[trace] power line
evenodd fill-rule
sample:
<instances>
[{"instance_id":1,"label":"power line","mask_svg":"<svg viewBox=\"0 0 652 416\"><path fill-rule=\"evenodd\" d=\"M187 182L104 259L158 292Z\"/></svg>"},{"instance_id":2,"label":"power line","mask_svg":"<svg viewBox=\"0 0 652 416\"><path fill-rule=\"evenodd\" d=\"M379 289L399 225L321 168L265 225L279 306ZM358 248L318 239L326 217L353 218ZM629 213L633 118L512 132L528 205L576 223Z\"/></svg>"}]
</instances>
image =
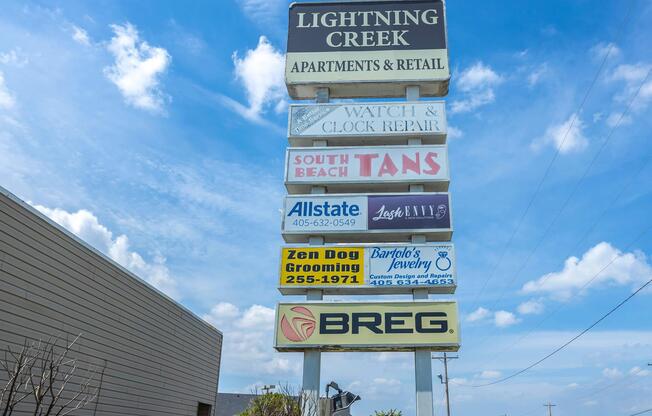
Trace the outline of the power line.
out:
<instances>
[{"instance_id":1,"label":"power line","mask_svg":"<svg viewBox=\"0 0 652 416\"><path fill-rule=\"evenodd\" d=\"M610 384L593 391L591 393L580 396L576 398L573 398L562 401L562 403L575 403L579 401L596 395L606 390L621 384L625 382L629 378L636 376L644 370L642 367L637 370L639 371L631 372L623 379ZM536 409L530 412L521 414L519 416L528 416L538 412ZM626 385L628 386L634 384L641 380L634 380L635 381ZM628 416L633 416L632 414Z\"/></svg>"},{"instance_id":2,"label":"power line","mask_svg":"<svg viewBox=\"0 0 652 416\"><path fill-rule=\"evenodd\" d=\"M489 386L501 383L518 376L530 370L553 356L584 335L607 318L608 317L619 309L635 296L652 283L652 278L644 284L629 296L592 324L587 328L571 339L541 359L521 370L508 376L492 382L478 385L472 385L476 388Z\"/></svg>"},{"instance_id":3,"label":"power line","mask_svg":"<svg viewBox=\"0 0 652 416\"><path fill-rule=\"evenodd\" d=\"M552 167L559 156L565 144L570 132L574 126L580 112L582 111L614 48L614 43L609 43L607 52L604 57L579 106L578 110L574 113L568 128L553 157L548 164L544 173L527 205L525 210L521 216L502 251L498 261L494 265L488 277L472 302L473 306L471 310L475 310L477 305L477 301L495 275L498 268L501 265L506 253L511 245L516 235L520 229L536 198L540 192L545 181L550 173ZM618 33L622 35L624 32L624 28L630 17L635 2L632 0L629 8L619 27Z\"/></svg>"},{"instance_id":4,"label":"power line","mask_svg":"<svg viewBox=\"0 0 652 416\"><path fill-rule=\"evenodd\" d=\"M603 141L600 147L583 173L581 177L576 183L573 189L553 218L552 222L549 224L544 233L540 238L534 248L529 252L524 261L505 287L500 296L491 306L490 310L494 308L504 297L512 283L518 278L520 274L529 263L531 259L540 247L557 221L577 192L588 175L594 165L610 141L615 131L630 111L633 104L652 72L652 70L649 70L635 93L631 98L625 110L621 114L616 124L611 129Z\"/></svg>"},{"instance_id":5,"label":"power line","mask_svg":"<svg viewBox=\"0 0 652 416\"><path fill-rule=\"evenodd\" d=\"M568 303L566 304L560 304L552 311L547 314L532 328L526 333L509 346L493 356L488 362L493 363L497 357L512 349L522 341L528 337L546 321L551 317L561 310L568 307ZM607 269L618 259L622 256L616 255L604 266L587 281L583 286L578 289L577 294L580 294L587 288ZM624 250L626 251L633 247L640 239L652 230L652 224L651 224L635 237L636 238L626 245Z\"/></svg>"},{"instance_id":6,"label":"power line","mask_svg":"<svg viewBox=\"0 0 652 416\"><path fill-rule=\"evenodd\" d=\"M640 412L629 415L630 416L636 416L651 412L652 412L652 408L645 410Z\"/></svg>"},{"instance_id":7,"label":"power line","mask_svg":"<svg viewBox=\"0 0 652 416\"><path fill-rule=\"evenodd\" d=\"M503 299L509 288L529 262L533 255L541 245L557 220L568 205L570 201L575 194L602 152L605 148L612 136L614 132L620 125L630 111L633 104L652 73L652 69L650 69L636 91L630 99L626 108L621 114L617 122L609 132L598 151L593 158L591 162L585 170L582 176L576 183L571 193L565 201L560 210L556 213L555 217L537 243L532 251L530 251L524 262L510 280L504 287L498 299L494 301L488 309L493 310L499 302ZM488 340L498 335L496 334L485 336L478 344L481 346ZM552 314L548 314L544 320L540 321L537 327L547 319ZM543 279L542 284L552 276L550 274ZM621 192L618 196L619 199L622 194L624 188L621 188ZM606 208L601 215L602 216L606 212ZM636 175L640 174L639 170ZM647 166L647 163L642 166ZM582 239L586 238L583 235ZM591 229L596 225L594 224ZM581 243L581 239L578 244Z\"/></svg>"}]
</instances>

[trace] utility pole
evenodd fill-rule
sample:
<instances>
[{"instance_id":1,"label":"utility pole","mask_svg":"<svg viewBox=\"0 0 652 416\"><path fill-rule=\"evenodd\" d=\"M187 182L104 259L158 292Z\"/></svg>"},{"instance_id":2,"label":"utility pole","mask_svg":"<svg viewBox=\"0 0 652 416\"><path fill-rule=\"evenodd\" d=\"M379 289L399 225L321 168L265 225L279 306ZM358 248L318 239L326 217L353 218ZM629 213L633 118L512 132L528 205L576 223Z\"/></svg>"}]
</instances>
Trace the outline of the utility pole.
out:
<instances>
[{"instance_id":1,"label":"utility pole","mask_svg":"<svg viewBox=\"0 0 652 416\"><path fill-rule=\"evenodd\" d=\"M447 409L447 416L451 416L450 408L449 387L448 366L447 361L453 359L458 359L460 356L449 356L445 352L442 357L433 357L431 358L443 361L444 365L444 376L443 380L440 374L439 377L442 384L445 384L446 403Z\"/></svg>"},{"instance_id":2,"label":"utility pole","mask_svg":"<svg viewBox=\"0 0 652 416\"><path fill-rule=\"evenodd\" d=\"M556 407L556 405L549 402L548 404L544 404L543 406L548 408L548 410L549 416L552 416L552 407Z\"/></svg>"}]
</instances>

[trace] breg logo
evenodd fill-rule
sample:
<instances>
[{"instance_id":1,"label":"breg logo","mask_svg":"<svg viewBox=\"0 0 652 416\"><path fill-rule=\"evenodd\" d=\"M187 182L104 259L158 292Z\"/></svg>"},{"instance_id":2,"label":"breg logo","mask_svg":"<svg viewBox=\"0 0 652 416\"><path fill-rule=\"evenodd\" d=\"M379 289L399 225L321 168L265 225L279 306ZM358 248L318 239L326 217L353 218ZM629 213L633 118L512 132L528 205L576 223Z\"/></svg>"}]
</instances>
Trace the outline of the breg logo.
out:
<instances>
[{"instance_id":1,"label":"breg logo","mask_svg":"<svg viewBox=\"0 0 652 416\"><path fill-rule=\"evenodd\" d=\"M290 308L291 313L284 314L282 317L280 326L284 335L289 341L296 342L302 342L311 337L315 330L316 326L316 321L312 312L307 308L300 306Z\"/></svg>"}]
</instances>

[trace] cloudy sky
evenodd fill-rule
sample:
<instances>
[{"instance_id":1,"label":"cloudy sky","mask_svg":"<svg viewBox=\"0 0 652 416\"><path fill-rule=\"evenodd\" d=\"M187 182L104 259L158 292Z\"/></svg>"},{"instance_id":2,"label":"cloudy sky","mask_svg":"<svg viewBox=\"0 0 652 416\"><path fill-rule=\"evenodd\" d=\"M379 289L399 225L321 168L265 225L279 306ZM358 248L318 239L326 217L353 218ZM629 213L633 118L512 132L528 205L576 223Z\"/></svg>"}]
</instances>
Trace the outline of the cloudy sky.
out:
<instances>
[{"instance_id":1,"label":"cloudy sky","mask_svg":"<svg viewBox=\"0 0 652 416\"><path fill-rule=\"evenodd\" d=\"M452 406L457 415L543 415L545 402L556 402L555 415L626 416L652 407L652 291L639 294L577 342L528 372L507 381L487 386L537 361L593 323L652 277L652 144L650 140L652 105L651 1L604 2L560 0L541 2L464 0L447 4L452 78L451 93L447 99L455 228L460 283L457 295L463 317L460 359L450 363ZM276 290L283 166L288 98L282 81L288 3L284 0L156 1L4 1L0 18L0 184L218 327L226 334L220 390L243 393L262 383L300 384L301 356L272 352L273 307L281 297ZM354 413L364 415L375 409L400 408L406 416L414 414L413 357L409 354L356 354L323 354L322 385L332 378L364 397ZM436 411L441 415L443 390L436 377L442 367L434 361Z\"/></svg>"}]
</instances>

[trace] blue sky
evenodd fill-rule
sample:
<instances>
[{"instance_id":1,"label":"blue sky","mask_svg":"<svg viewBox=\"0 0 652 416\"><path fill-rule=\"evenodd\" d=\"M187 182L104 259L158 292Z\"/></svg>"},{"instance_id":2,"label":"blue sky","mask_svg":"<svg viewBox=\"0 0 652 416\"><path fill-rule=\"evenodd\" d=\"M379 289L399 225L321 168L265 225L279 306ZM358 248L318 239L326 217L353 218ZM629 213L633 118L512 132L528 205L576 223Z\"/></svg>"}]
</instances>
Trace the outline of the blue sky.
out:
<instances>
[{"instance_id":1,"label":"blue sky","mask_svg":"<svg viewBox=\"0 0 652 416\"><path fill-rule=\"evenodd\" d=\"M652 375L645 365L652 360L652 292L644 291L578 342L524 375L491 387L470 387L503 377L539 359L597 319L652 276L652 143L649 138L652 92L650 47L652 2L599 3L582 0L527 2L513 0L491 3L469 0L447 4L452 80L449 98L451 181L460 285L456 295L463 315L461 359L451 363L452 405L457 415L543 414L543 402L554 401L556 415L627 415L652 407ZM225 345L220 390L245 392L262 383L300 383L301 356L272 352L273 305L281 298L276 289L281 207L287 100L282 78L287 2L278 0L223 0L219 2L127 1L94 1L4 2L0 22L0 184L42 211L224 331ZM324 354L322 384L333 378L364 397L355 414L393 407L414 414L413 362L410 354L356 354ZM441 414L443 390L436 384L436 411ZM588 90L606 55L606 62L585 101Z\"/></svg>"}]
</instances>

